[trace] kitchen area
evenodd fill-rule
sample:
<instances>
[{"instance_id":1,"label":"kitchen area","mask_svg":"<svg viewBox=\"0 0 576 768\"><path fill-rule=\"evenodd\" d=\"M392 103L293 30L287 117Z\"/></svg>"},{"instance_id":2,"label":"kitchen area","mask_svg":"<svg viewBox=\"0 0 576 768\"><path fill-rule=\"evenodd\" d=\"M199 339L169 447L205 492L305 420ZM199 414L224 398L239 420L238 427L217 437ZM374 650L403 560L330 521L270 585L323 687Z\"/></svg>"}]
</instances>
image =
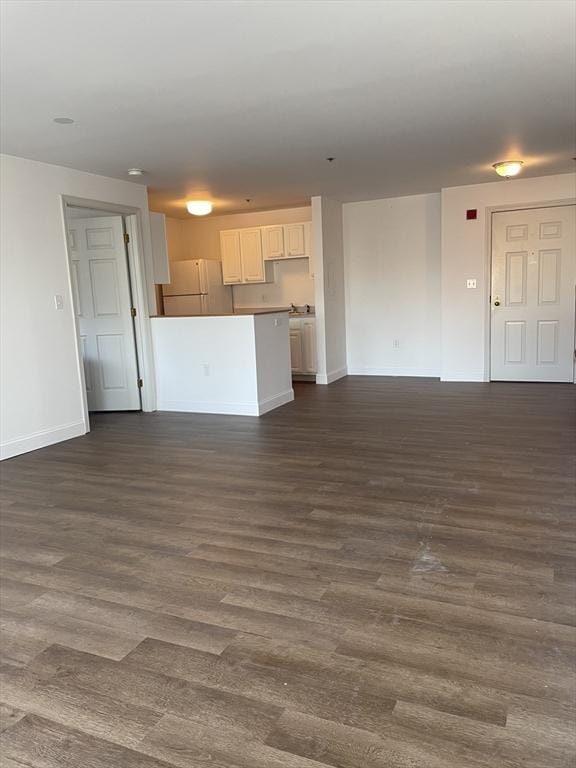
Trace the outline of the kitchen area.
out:
<instances>
[{"instance_id":1,"label":"kitchen area","mask_svg":"<svg viewBox=\"0 0 576 768\"><path fill-rule=\"evenodd\" d=\"M163 281L157 285L157 313L150 319L157 375L158 410L260 415L293 399L292 379L316 382L316 321L314 307L314 268L310 208L215 216L200 221L175 219L151 212L152 241L155 260L168 265Z\"/></svg>"}]
</instances>

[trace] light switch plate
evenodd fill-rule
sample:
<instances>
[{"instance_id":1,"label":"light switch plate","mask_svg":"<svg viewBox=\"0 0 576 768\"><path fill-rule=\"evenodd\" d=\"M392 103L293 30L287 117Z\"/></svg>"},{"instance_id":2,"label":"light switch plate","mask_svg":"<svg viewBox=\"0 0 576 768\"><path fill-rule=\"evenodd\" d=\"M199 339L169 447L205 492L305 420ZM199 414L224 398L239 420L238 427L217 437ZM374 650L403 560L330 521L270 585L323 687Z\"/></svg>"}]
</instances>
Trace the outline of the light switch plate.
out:
<instances>
[{"instance_id":1,"label":"light switch plate","mask_svg":"<svg viewBox=\"0 0 576 768\"><path fill-rule=\"evenodd\" d=\"M63 297L60 295L55 295L54 298L54 302L56 310L63 310L64 306Z\"/></svg>"},{"instance_id":2,"label":"light switch plate","mask_svg":"<svg viewBox=\"0 0 576 768\"><path fill-rule=\"evenodd\" d=\"M475 279L467 279L466 284L467 289L476 289L477 287L477 280Z\"/></svg>"}]
</instances>

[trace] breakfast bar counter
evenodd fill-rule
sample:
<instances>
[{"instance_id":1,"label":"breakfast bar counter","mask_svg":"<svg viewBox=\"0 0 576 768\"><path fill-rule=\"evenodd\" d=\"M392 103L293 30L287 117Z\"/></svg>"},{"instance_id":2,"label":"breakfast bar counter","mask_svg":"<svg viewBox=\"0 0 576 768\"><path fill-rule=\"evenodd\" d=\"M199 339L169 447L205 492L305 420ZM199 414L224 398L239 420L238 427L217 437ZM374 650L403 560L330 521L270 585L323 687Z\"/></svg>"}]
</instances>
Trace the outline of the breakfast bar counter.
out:
<instances>
[{"instance_id":1,"label":"breakfast bar counter","mask_svg":"<svg viewBox=\"0 0 576 768\"><path fill-rule=\"evenodd\" d=\"M294 399L291 374L288 309L266 309L232 314L192 316L160 316L151 318L158 410L200 413L214 413L259 416Z\"/></svg>"}]
</instances>

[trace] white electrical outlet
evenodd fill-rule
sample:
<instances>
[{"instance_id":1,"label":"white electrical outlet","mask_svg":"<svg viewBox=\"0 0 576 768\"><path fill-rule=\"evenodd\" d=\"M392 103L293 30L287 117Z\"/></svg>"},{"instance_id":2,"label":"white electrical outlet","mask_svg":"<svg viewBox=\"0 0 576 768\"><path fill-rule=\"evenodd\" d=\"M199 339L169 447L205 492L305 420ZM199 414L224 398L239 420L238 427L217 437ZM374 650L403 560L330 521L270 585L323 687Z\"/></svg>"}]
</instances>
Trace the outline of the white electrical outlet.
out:
<instances>
[{"instance_id":1,"label":"white electrical outlet","mask_svg":"<svg viewBox=\"0 0 576 768\"><path fill-rule=\"evenodd\" d=\"M210 376L210 365L208 364L203 364L202 369L203 367L203 375L207 377Z\"/></svg>"},{"instance_id":2,"label":"white electrical outlet","mask_svg":"<svg viewBox=\"0 0 576 768\"><path fill-rule=\"evenodd\" d=\"M64 308L64 304L63 297L60 295L55 295L54 297L54 301L56 310L63 310Z\"/></svg>"},{"instance_id":3,"label":"white electrical outlet","mask_svg":"<svg viewBox=\"0 0 576 768\"><path fill-rule=\"evenodd\" d=\"M477 287L477 280L475 279L467 279L466 284L467 289L476 289Z\"/></svg>"},{"instance_id":4,"label":"white electrical outlet","mask_svg":"<svg viewBox=\"0 0 576 768\"><path fill-rule=\"evenodd\" d=\"M400 347L400 339L394 339L393 344L393 348L395 349L399 349Z\"/></svg>"}]
</instances>

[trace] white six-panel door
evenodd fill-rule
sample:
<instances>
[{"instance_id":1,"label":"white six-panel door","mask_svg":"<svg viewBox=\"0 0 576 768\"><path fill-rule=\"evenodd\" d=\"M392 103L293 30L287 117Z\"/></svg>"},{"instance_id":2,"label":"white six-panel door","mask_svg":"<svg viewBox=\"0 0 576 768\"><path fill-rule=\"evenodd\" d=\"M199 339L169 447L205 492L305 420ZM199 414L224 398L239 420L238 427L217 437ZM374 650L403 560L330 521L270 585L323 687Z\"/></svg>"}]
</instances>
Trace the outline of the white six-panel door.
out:
<instances>
[{"instance_id":1,"label":"white six-panel door","mask_svg":"<svg viewBox=\"0 0 576 768\"><path fill-rule=\"evenodd\" d=\"M83 219L71 219L68 223L69 249L75 310L78 319L83 356L88 405L90 411L127 410L139 410L141 406L138 382L138 371L131 303L129 276L122 220L120 216Z\"/></svg>"},{"instance_id":2,"label":"white six-panel door","mask_svg":"<svg viewBox=\"0 0 576 768\"><path fill-rule=\"evenodd\" d=\"M491 350L491 380L572 382L574 373L576 251L576 206L565 206L495 213L492 220Z\"/></svg>"}]
</instances>

